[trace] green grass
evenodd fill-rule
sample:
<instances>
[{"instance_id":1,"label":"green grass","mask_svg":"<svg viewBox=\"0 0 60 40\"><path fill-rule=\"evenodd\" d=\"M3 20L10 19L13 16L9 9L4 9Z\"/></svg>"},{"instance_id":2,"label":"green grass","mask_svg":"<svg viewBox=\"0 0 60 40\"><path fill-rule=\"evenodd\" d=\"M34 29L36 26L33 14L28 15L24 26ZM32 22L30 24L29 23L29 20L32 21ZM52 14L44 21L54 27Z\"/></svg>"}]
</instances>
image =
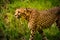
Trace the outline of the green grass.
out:
<instances>
[{"instance_id":1,"label":"green grass","mask_svg":"<svg viewBox=\"0 0 60 40\"><path fill-rule=\"evenodd\" d=\"M17 39L22 40L19 38L24 37L26 38L26 40L30 39L29 38L30 32L28 28L28 25L26 24L28 24L26 20L22 18L20 19L16 19L14 15L15 12L14 12L16 9L21 7L26 8L32 8L40 10L44 10L49 9L53 7L58 6L60 5L60 1L58 0L52 0L54 1L50 0L34 0L36 1L30 0L21 1L19 0L10 0L11 2L11 3L6 5L7 7L7 9L2 9L2 10L1 14L2 12L0 19L1 19L0 22L0 27L4 30L5 34L5 35L9 35L10 36L10 40L14 40ZM60 32L59 31L55 25L54 24L51 28L45 29L44 28L44 32L45 32L48 39L51 40L60 40L60 39L59 35L60 37ZM37 40L41 40L41 35L37 32L36 31L35 39ZM8 19L6 21L4 18L6 14L8 17ZM7 24L7 22L8 22L8 23Z\"/></svg>"}]
</instances>

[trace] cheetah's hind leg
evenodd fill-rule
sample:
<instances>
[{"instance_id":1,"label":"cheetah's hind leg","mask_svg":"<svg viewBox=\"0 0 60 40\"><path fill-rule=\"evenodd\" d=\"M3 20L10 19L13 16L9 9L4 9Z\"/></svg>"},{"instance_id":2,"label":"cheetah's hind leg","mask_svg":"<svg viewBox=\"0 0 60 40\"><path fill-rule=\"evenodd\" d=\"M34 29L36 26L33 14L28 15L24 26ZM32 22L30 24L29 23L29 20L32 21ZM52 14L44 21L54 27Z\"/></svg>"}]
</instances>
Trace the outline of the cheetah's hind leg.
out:
<instances>
[{"instance_id":1,"label":"cheetah's hind leg","mask_svg":"<svg viewBox=\"0 0 60 40\"><path fill-rule=\"evenodd\" d=\"M60 32L60 19L59 19L57 20L56 21L56 25L58 28Z\"/></svg>"}]
</instances>

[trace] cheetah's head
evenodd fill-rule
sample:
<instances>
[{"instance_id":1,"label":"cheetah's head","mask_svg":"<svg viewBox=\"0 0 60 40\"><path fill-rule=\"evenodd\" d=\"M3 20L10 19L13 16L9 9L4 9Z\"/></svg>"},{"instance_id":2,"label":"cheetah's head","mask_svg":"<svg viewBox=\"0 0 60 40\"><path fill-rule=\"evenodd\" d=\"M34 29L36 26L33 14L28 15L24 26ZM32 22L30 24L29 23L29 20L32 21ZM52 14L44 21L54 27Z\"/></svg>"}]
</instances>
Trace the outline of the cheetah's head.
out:
<instances>
[{"instance_id":1,"label":"cheetah's head","mask_svg":"<svg viewBox=\"0 0 60 40\"><path fill-rule=\"evenodd\" d=\"M22 17L26 19L28 18L32 10L33 9L27 8L18 8L20 9L16 9L15 14L16 18L21 18Z\"/></svg>"}]
</instances>

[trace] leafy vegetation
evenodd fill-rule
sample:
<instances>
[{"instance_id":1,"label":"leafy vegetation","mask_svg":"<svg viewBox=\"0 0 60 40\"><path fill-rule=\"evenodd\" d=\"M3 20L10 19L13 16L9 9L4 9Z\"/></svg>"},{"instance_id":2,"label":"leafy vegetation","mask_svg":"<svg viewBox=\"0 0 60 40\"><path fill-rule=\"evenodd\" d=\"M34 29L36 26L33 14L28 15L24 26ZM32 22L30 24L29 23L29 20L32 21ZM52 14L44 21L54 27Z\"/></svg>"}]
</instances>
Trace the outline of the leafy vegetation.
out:
<instances>
[{"instance_id":1,"label":"leafy vegetation","mask_svg":"<svg viewBox=\"0 0 60 40\"><path fill-rule=\"evenodd\" d=\"M16 19L14 15L15 8L16 9L21 7L28 8L32 8L40 10L46 10L56 6L60 6L60 1L58 0L0 0L0 28L3 29L4 33L7 38L7 39L12 40L22 40L22 38L25 38L27 40L29 39L30 32L28 28L27 21L26 20L22 18L20 19ZM45 32L47 37L48 37L49 40L60 40L60 36L59 38L60 34L60 33L56 26L56 24L53 24L51 28L45 29L44 28L44 32ZM35 39L37 40L41 40L41 36L38 35L41 35L37 32L35 36L36 36Z\"/></svg>"}]
</instances>

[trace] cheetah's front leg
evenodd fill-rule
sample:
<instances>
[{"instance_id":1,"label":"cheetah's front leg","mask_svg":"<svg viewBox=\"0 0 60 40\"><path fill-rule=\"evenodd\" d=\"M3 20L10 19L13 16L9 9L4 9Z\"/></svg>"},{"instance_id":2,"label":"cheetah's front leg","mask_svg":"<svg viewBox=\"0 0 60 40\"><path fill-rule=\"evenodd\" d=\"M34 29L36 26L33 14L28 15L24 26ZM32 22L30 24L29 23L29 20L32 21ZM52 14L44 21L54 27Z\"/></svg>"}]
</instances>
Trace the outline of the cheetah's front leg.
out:
<instances>
[{"instance_id":1,"label":"cheetah's front leg","mask_svg":"<svg viewBox=\"0 0 60 40\"><path fill-rule=\"evenodd\" d=\"M48 40L46 36L45 35L45 34L41 28L39 31L38 29L39 34L41 34L42 38L42 40Z\"/></svg>"},{"instance_id":2,"label":"cheetah's front leg","mask_svg":"<svg viewBox=\"0 0 60 40\"><path fill-rule=\"evenodd\" d=\"M31 29L31 31L29 32L31 32L29 40L34 40L36 30L35 29Z\"/></svg>"}]
</instances>

